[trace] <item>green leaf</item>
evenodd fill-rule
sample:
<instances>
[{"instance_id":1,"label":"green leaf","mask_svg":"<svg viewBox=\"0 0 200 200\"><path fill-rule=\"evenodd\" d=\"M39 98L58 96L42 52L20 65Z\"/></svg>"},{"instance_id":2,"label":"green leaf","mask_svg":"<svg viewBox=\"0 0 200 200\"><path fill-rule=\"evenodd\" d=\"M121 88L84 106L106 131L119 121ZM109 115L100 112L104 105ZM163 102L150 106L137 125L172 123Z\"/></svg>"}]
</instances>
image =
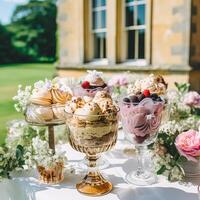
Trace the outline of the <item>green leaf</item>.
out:
<instances>
[{"instance_id":1,"label":"green leaf","mask_svg":"<svg viewBox=\"0 0 200 200\"><path fill-rule=\"evenodd\" d=\"M166 170L167 169L165 165L160 166L162 167L157 171L158 176L159 175L163 174Z\"/></svg>"},{"instance_id":2,"label":"green leaf","mask_svg":"<svg viewBox=\"0 0 200 200\"><path fill-rule=\"evenodd\" d=\"M19 145L18 145L16 149L16 156L17 160L21 158L23 156L24 150L23 146Z\"/></svg>"}]
</instances>

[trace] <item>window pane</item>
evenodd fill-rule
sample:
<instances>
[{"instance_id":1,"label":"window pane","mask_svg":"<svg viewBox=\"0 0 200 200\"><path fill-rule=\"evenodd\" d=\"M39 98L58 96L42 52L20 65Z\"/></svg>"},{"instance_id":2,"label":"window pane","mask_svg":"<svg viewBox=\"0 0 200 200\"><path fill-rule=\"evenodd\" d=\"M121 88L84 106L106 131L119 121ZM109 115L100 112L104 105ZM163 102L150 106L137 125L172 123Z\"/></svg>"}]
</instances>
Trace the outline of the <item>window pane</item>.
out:
<instances>
[{"instance_id":1,"label":"window pane","mask_svg":"<svg viewBox=\"0 0 200 200\"><path fill-rule=\"evenodd\" d=\"M106 0L101 0L101 6L105 6L106 4Z\"/></svg>"},{"instance_id":2,"label":"window pane","mask_svg":"<svg viewBox=\"0 0 200 200\"><path fill-rule=\"evenodd\" d=\"M102 6L105 6L106 4L106 0L93 0L92 3L92 7L94 8Z\"/></svg>"},{"instance_id":3,"label":"window pane","mask_svg":"<svg viewBox=\"0 0 200 200\"><path fill-rule=\"evenodd\" d=\"M139 31L139 50L138 55L139 59L144 59L145 57L145 31L146 30L142 29L140 30Z\"/></svg>"},{"instance_id":4,"label":"window pane","mask_svg":"<svg viewBox=\"0 0 200 200\"><path fill-rule=\"evenodd\" d=\"M99 58L106 58L106 33L95 33L94 36L94 58L98 59Z\"/></svg>"},{"instance_id":5,"label":"window pane","mask_svg":"<svg viewBox=\"0 0 200 200\"><path fill-rule=\"evenodd\" d=\"M126 26L132 26L134 23L134 7L133 6L129 6L127 7L126 8Z\"/></svg>"},{"instance_id":6,"label":"window pane","mask_svg":"<svg viewBox=\"0 0 200 200\"><path fill-rule=\"evenodd\" d=\"M128 59L134 59L135 57L135 32L136 31L132 30L127 32L128 36L127 40L127 44L128 50L127 48L128 52Z\"/></svg>"},{"instance_id":7,"label":"window pane","mask_svg":"<svg viewBox=\"0 0 200 200\"><path fill-rule=\"evenodd\" d=\"M133 2L135 0L126 0L126 3Z\"/></svg>"},{"instance_id":8,"label":"window pane","mask_svg":"<svg viewBox=\"0 0 200 200\"><path fill-rule=\"evenodd\" d=\"M93 29L97 29L100 28L101 24L100 26L100 16L101 18L100 14L101 15L100 11L93 11L93 20L92 18L93 22Z\"/></svg>"},{"instance_id":9,"label":"window pane","mask_svg":"<svg viewBox=\"0 0 200 200\"><path fill-rule=\"evenodd\" d=\"M145 23L145 5L138 5L137 8L138 9L137 12L138 15L137 20L137 24L140 25L144 25Z\"/></svg>"},{"instance_id":10,"label":"window pane","mask_svg":"<svg viewBox=\"0 0 200 200\"><path fill-rule=\"evenodd\" d=\"M104 10L102 11L101 12L101 27L99 28L106 28L106 11Z\"/></svg>"}]
</instances>

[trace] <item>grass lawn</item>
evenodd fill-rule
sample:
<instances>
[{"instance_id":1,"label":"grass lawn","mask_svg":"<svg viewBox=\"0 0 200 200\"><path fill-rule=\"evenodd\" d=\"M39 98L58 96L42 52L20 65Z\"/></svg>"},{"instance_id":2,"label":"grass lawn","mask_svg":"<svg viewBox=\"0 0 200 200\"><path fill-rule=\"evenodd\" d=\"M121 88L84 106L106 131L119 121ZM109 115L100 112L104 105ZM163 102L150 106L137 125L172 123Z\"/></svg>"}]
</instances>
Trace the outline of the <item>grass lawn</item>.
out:
<instances>
[{"instance_id":1,"label":"grass lawn","mask_svg":"<svg viewBox=\"0 0 200 200\"><path fill-rule=\"evenodd\" d=\"M12 97L16 94L19 83L23 86L32 84L36 81L40 79L48 78L52 78L53 74L55 73L55 69L53 65L54 64L44 64L38 63L40 64L18 64L4 65L0 65L0 145L4 142L6 134L6 123L10 120L23 118L23 115L21 113L17 113L14 108L14 103L12 99Z\"/></svg>"}]
</instances>

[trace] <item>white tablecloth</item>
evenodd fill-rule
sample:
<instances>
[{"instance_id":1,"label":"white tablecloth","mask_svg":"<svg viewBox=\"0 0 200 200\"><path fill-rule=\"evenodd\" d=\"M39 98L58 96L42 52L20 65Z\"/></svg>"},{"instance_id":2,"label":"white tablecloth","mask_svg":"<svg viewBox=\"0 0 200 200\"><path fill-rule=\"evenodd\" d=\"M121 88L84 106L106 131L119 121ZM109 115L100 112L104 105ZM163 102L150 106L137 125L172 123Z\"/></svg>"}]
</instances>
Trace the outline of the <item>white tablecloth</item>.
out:
<instances>
[{"instance_id":1,"label":"white tablecloth","mask_svg":"<svg viewBox=\"0 0 200 200\"><path fill-rule=\"evenodd\" d=\"M175 182L176 183L169 183L163 176L159 176L156 184L150 186L142 187L136 187L136 186L127 184L124 180L125 175L131 170L136 168L136 157L127 157L123 152L124 146L124 142L122 139L122 134L120 133L118 143L112 151L108 152L104 155L110 162L110 167L102 171L105 176L113 183L113 188L112 192L106 195L99 197L94 197L94 199L103 200L198 200L197 190L197 186L194 184L186 183L188 184ZM92 197L85 196L79 193L75 188L75 183L81 180L81 179L84 174L77 170L76 174L73 174L65 178L64 182L58 185L51 186L42 184L39 183L35 177L35 171L25 173L23 173L23 177L17 177L12 180L7 180L0 183L0 200L91 200ZM67 144L61 147L67 149L67 155L70 163L75 166L78 160L82 159L84 155L80 153L75 151Z\"/></svg>"}]
</instances>

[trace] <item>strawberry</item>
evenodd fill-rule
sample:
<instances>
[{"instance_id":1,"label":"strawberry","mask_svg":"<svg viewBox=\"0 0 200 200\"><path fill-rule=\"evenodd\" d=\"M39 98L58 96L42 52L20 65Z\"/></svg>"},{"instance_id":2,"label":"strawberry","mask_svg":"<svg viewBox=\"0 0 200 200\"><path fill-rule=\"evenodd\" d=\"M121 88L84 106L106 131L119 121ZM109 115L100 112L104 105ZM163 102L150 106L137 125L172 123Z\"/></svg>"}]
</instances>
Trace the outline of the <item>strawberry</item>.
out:
<instances>
[{"instance_id":1,"label":"strawberry","mask_svg":"<svg viewBox=\"0 0 200 200\"><path fill-rule=\"evenodd\" d=\"M150 95L150 91L147 89L143 91L143 94L146 96L144 97L149 97Z\"/></svg>"},{"instance_id":2,"label":"strawberry","mask_svg":"<svg viewBox=\"0 0 200 200\"><path fill-rule=\"evenodd\" d=\"M88 81L84 81L85 82L82 82L81 86L83 87L81 88L88 89L90 87L90 83Z\"/></svg>"}]
</instances>

